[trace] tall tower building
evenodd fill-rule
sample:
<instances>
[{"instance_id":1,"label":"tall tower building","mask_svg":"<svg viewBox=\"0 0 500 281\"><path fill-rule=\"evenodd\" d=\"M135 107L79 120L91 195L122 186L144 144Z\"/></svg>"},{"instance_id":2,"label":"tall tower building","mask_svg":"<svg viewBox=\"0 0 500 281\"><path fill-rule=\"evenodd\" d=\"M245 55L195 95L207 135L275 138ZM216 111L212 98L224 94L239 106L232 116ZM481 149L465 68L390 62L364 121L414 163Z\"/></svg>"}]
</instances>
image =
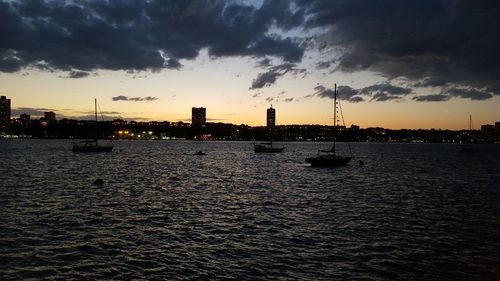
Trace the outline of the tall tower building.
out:
<instances>
[{"instance_id":1,"label":"tall tower building","mask_svg":"<svg viewBox=\"0 0 500 281\"><path fill-rule=\"evenodd\" d=\"M11 110L11 101L9 98L8 100L6 96L0 96L0 129L5 128L10 124Z\"/></svg>"},{"instance_id":2,"label":"tall tower building","mask_svg":"<svg viewBox=\"0 0 500 281\"><path fill-rule=\"evenodd\" d=\"M202 126L206 124L206 108L202 107L196 108L198 107L193 107L192 110L192 126Z\"/></svg>"},{"instance_id":3,"label":"tall tower building","mask_svg":"<svg viewBox=\"0 0 500 281\"><path fill-rule=\"evenodd\" d=\"M276 120L276 112L274 108L273 109L271 104L271 107L267 109L267 127L269 127L270 128L275 126Z\"/></svg>"}]
</instances>

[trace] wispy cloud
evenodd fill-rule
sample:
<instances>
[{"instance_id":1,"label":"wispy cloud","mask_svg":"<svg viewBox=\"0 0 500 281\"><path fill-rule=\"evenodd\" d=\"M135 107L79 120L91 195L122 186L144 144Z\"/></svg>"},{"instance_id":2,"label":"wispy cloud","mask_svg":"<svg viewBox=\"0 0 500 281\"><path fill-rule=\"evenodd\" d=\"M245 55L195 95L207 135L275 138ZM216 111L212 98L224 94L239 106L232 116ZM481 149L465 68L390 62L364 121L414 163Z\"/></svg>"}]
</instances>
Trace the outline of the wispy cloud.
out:
<instances>
[{"instance_id":1,"label":"wispy cloud","mask_svg":"<svg viewBox=\"0 0 500 281\"><path fill-rule=\"evenodd\" d=\"M12 116L16 116L22 114L26 114L34 116L43 116L45 111L46 112L51 111L55 112L57 110L46 108L40 108L22 107L18 107L16 108L12 108L11 110L11 114Z\"/></svg>"},{"instance_id":2,"label":"wispy cloud","mask_svg":"<svg viewBox=\"0 0 500 281\"><path fill-rule=\"evenodd\" d=\"M251 85L250 90L260 89L265 87L269 87L274 84L275 84L278 78L288 73L292 73L294 75L303 74L302 78L307 74L306 69L302 68L297 68L296 64L292 63L284 63L279 65L273 66L269 66L267 72L259 73L255 79L253 80Z\"/></svg>"},{"instance_id":3,"label":"wispy cloud","mask_svg":"<svg viewBox=\"0 0 500 281\"><path fill-rule=\"evenodd\" d=\"M118 96L112 97L112 101L131 101L136 102L145 101L147 102L159 100L159 98L155 97L148 96L144 97L131 97L120 95Z\"/></svg>"}]
</instances>

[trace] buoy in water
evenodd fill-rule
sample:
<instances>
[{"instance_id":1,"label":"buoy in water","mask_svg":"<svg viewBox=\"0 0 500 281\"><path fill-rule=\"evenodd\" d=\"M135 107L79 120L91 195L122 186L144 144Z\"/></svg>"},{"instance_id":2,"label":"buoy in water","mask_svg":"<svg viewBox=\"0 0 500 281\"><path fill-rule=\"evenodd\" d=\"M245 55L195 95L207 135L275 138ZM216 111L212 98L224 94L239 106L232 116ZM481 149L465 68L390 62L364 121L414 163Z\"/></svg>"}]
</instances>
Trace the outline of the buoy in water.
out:
<instances>
[{"instance_id":1,"label":"buoy in water","mask_svg":"<svg viewBox=\"0 0 500 281\"><path fill-rule=\"evenodd\" d=\"M104 184L104 183L103 179L99 179L101 178L97 179L93 182L94 185L98 185L99 186Z\"/></svg>"}]
</instances>

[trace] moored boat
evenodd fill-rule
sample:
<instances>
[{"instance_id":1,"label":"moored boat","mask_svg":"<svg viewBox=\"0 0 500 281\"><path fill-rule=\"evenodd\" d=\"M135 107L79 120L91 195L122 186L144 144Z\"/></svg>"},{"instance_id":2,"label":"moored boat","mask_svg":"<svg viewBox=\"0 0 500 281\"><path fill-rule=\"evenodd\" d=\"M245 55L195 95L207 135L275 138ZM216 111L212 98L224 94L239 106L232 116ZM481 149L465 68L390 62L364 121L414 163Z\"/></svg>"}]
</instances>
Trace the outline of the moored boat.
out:
<instances>
[{"instance_id":1,"label":"moored boat","mask_svg":"<svg viewBox=\"0 0 500 281\"><path fill-rule=\"evenodd\" d=\"M318 151L318 155L306 158L305 161L313 166L333 167L334 166L343 166L348 165L353 156L344 156L336 154L336 146L335 135L337 128L337 88L335 83L334 96L334 132L333 145L330 150L322 150Z\"/></svg>"},{"instance_id":2,"label":"moored boat","mask_svg":"<svg viewBox=\"0 0 500 281\"><path fill-rule=\"evenodd\" d=\"M284 149L284 147L273 147L272 142L268 142L270 143L263 143L255 144L254 147L254 151L257 153L279 153L283 151Z\"/></svg>"},{"instance_id":3,"label":"moored boat","mask_svg":"<svg viewBox=\"0 0 500 281\"><path fill-rule=\"evenodd\" d=\"M73 145L72 151L75 152L111 152L113 148L113 144L102 145L104 144L99 144L97 135L98 131L97 110L97 101L95 98L95 125L96 123L95 139L89 140L80 141L80 142Z\"/></svg>"}]
</instances>

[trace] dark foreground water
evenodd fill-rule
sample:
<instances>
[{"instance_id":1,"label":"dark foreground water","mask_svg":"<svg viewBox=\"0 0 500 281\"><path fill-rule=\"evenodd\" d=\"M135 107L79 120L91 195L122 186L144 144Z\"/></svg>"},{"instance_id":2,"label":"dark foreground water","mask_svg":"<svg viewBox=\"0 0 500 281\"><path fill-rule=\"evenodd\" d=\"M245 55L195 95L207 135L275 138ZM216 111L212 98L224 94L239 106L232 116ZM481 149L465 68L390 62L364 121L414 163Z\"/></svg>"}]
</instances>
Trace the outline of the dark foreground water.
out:
<instances>
[{"instance_id":1,"label":"dark foreground water","mask_svg":"<svg viewBox=\"0 0 500 281\"><path fill-rule=\"evenodd\" d=\"M481 145L478 153L460 153L454 145L428 144L352 144L357 157L348 168L309 168L303 160L323 146L316 143L285 143L285 153L272 155L255 155L249 142L116 142L114 152L106 154L75 154L70 151L71 142L64 140L0 140L0 280L43 279L126 279L164 280L186 279L416 280L500 280L500 145ZM188 155L201 148L208 154L201 157ZM101 186L92 185L98 177L106 182ZM360 159L364 161L364 166L357 165Z\"/></svg>"}]
</instances>

